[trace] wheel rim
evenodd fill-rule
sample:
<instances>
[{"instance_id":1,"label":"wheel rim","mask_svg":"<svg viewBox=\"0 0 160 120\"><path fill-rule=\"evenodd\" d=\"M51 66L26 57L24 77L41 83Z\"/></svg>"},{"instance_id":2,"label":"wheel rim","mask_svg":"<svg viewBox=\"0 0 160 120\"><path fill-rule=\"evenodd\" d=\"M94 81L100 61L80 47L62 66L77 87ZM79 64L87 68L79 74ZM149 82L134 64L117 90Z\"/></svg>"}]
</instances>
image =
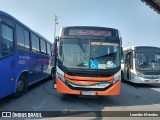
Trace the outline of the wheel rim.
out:
<instances>
[{"instance_id":1,"label":"wheel rim","mask_svg":"<svg viewBox=\"0 0 160 120\"><path fill-rule=\"evenodd\" d=\"M18 91L22 91L24 87L24 82L20 80L18 83L17 89Z\"/></svg>"}]
</instances>

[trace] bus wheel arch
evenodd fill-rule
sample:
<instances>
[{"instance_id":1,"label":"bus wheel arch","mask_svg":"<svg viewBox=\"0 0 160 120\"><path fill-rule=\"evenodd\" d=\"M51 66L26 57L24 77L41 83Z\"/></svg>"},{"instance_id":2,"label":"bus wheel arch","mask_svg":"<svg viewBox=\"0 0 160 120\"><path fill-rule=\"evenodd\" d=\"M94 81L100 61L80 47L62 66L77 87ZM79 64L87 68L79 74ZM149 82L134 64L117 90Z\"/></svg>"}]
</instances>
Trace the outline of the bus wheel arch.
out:
<instances>
[{"instance_id":1,"label":"bus wheel arch","mask_svg":"<svg viewBox=\"0 0 160 120\"><path fill-rule=\"evenodd\" d=\"M29 75L29 73L25 71L26 72L22 72L19 76L15 86L15 93L13 95L14 99L15 98L22 96L23 94L27 92L28 82L27 83L27 78Z\"/></svg>"}]
</instances>

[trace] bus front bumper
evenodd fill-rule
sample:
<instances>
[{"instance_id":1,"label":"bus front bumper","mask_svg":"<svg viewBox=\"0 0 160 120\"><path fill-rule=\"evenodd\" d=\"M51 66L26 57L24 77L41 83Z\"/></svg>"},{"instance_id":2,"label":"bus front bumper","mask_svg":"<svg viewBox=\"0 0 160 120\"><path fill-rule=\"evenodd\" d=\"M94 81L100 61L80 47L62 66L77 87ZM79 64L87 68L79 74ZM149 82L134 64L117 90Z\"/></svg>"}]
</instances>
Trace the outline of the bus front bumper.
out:
<instances>
[{"instance_id":1,"label":"bus front bumper","mask_svg":"<svg viewBox=\"0 0 160 120\"><path fill-rule=\"evenodd\" d=\"M102 96L112 96L119 95L120 93L120 82L121 84L120 80L119 80L107 89L102 91L88 91L78 90L74 90L70 88L63 82L58 78L56 79L57 85L57 91L58 93L67 94L82 95L87 95ZM87 93L91 93L92 94L87 94Z\"/></svg>"},{"instance_id":2,"label":"bus front bumper","mask_svg":"<svg viewBox=\"0 0 160 120\"><path fill-rule=\"evenodd\" d=\"M134 83L148 84L160 84L160 79L147 79L142 77L136 76L134 78Z\"/></svg>"}]
</instances>

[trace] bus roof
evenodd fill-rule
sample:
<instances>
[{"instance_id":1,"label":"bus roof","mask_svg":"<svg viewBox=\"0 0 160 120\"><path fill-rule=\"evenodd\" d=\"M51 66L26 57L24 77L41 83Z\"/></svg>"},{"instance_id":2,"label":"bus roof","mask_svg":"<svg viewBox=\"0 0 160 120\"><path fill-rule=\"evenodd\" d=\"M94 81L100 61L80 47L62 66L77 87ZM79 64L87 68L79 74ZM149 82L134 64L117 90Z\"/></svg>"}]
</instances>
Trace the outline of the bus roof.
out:
<instances>
[{"instance_id":1,"label":"bus roof","mask_svg":"<svg viewBox=\"0 0 160 120\"><path fill-rule=\"evenodd\" d=\"M65 26L67 27L62 27L60 32L60 36L65 36L65 32L68 30L74 29L75 30L93 30L106 31L107 33L107 30L114 31L115 34L119 36L119 32L118 29L111 28L107 27L93 26ZM73 35L68 35L71 36L75 36ZM76 36L78 36L77 34Z\"/></svg>"},{"instance_id":2,"label":"bus roof","mask_svg":"<svg viewBox=\"0 0 160 120\"><path fill-rule=\"evenodd\" d=\"M149 46L130 46L123 48L123 51L131 50L135 50L135 48L155 48L160 49L159 47Z\"/></svg>"},{"instance_id":3,"label":"bus roof","mask_svg":"<svg viewBox=\"0 0 160 120\"><path fill-rule=\"evenodd\" d=\"M117 30L117 29L106 27L94 26L65 26L67 27L62 27L62 29L71 28L84 28L97 29L108 29Z\"/></svg>"},{"instance_id":4,"label":"bus roof","mask_svg":"<svg viewBox=\"0 0 160 120\"><path fill-rule=\"evenodd\" d=\"M31 29L17 19L12 16L9 14L0 10L0 16L3 16L13 20L14 21L26 28L33 32L35 34L39 36L44 39L51 44L53 44L51 42L37 32Z\"/></svg>"}]
</instances>

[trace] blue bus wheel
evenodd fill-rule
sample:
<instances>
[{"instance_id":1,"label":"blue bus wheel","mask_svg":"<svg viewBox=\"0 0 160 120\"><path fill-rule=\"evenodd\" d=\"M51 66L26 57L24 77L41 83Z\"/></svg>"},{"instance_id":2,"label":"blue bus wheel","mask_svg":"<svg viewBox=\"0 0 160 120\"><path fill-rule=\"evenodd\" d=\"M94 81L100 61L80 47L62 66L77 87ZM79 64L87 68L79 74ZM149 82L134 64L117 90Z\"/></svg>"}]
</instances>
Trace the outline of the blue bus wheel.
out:
<instances>
[{"instance_id":1,"label":"blue bus wheel","mask_svg":"<svg viewBox=\"0 0 160 120\"><path fill-rule=\"evenodd\" d=\"M25 75L22 75L19 79L17 84L16 87L16 93L13 94L13 98L15 98L19 97L23 95L23 93L25 93L27 89L26 90L27 85L26 87L25 77L26 79Z\"/></svg>"},{"instance_id":2,"label":"blue bus wheel","mask_svg":"<svg viewBox=\"0 0 160 120\"><path fill-rule=\"evenodd\" d=\"M22 92L24 88L25 84L24 84L23 80L19 80L21 81L18 81L17 90L17 92Z\"/></svg>"}]
</instances>

